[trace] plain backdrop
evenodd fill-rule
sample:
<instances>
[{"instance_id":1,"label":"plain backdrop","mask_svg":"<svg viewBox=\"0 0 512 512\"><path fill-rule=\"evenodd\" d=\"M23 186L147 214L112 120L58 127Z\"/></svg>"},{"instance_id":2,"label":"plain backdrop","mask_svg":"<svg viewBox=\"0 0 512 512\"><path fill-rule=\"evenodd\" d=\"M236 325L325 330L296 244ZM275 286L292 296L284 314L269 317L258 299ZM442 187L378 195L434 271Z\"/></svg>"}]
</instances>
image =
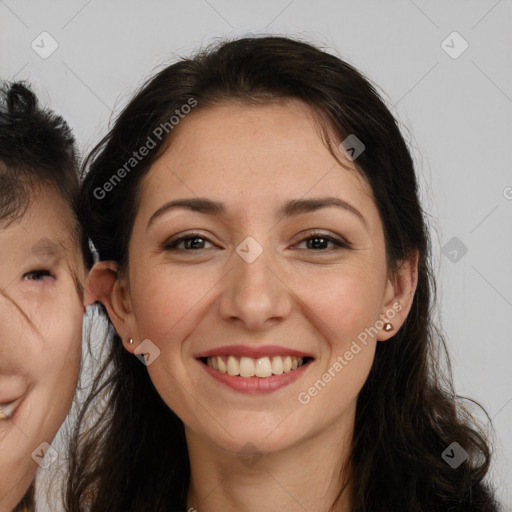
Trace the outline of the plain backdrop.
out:
<instances>
[{"instance_id":1,"label":"plain backdrop","mask_svg":"<svg viewBox=\"0 0 512 512\"><path fill-rule=\"evenodd\" d=\"M232 1L228 0L132 1L69 0L56 1L0 0L0 78L29 80L42 101L62 115L73 128L81 151L84 156L106 131L112 112L117 112L150 74L216 39L268 34L296 36L320 45L357 67L381 88L384 99L403 127L403 133L412 148L420 181L425 209L429 214L439 296L437 305L452 358L457 393L477 399L489 412L496 431L492 479L504 504L512 510L512 338L510 326L512 315L512 0L430 0L351 0L284 0Z\"/></svg>"}]
</instances>

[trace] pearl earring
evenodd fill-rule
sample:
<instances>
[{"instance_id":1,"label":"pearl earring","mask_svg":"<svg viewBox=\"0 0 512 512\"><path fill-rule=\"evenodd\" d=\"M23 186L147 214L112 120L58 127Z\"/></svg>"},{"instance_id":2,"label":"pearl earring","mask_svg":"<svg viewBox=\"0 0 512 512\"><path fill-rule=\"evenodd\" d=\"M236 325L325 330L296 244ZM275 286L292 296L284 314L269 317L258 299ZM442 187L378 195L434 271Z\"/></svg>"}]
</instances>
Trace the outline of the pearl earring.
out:
<instances>
[{"instance_id":1,"label":"pearl earring","mask_svg":"<svg viewBox=\"0 0 512 512\"><path fill-rule=\"evenodd\" d=\"M129 344L132 345L133 344L133 340L131 337L129 340Z\"/></svg>"},{"instance_id":2,"label":"pearl earring","mask_svg":"<svg viewBox=\"0 0 512 512\"><path fill-rule=\"evenodd\" d=\"M393 325L389 322L388 322L384 324L384 327L383 325L385 331L388 332L392 330L393 329Z\"/></svg>"}]
</instances>

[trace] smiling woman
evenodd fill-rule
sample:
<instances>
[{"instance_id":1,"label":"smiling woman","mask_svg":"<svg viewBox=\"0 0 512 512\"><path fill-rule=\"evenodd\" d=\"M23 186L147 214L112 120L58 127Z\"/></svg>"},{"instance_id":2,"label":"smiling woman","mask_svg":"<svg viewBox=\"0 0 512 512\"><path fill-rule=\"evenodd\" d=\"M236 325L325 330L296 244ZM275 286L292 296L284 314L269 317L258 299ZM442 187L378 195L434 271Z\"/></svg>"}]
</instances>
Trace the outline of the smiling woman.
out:
<instances>
[{"instance_id":1,"label":"smiling woman","mask_svg":"<svg viewBox=\"0 0 512 512\"><path fill-rule=\"evenodd\" d=\"M79 419L73 440L66 510L76 512L198 510L212 512L229 510L388 511L495 511L494 499L484 480L491 459L487 440L457 400L448 378L443 382L434 356L438 339L430 315L436 287L431 277L428 233L419 201L416 178L410 154L394 119L368 80L347 63L309 44L282 37L260 37L222 43L169 66L147 82L119 116L113 128L88 157L79 215L100 256L88 279L87 302L97 302L110 319L109 358L100 370ZM193 98L198 105L102 199L94 193L171 114ZM100 396L107 402L96 416Z\"/></svg>"},{"instance_id":2,"label":"smiling woman","mask_svg":"<svg viewBox=\"0 0 512 512\"><path fill-rule=\"evenodd\" d=\"M75 203L79 188L78 171L73 138L69 128L62 118L38 106L35 95L22 83L3 84L0 94L0 508L2 512L33 510L33 478L39 466L45 467L56 458L51 443L68 412L75 390L80 362L82 317L84 313L83 292L87 265L92 266L92 261L87 244L76 218Z\"/></svg>"}]
</instances>

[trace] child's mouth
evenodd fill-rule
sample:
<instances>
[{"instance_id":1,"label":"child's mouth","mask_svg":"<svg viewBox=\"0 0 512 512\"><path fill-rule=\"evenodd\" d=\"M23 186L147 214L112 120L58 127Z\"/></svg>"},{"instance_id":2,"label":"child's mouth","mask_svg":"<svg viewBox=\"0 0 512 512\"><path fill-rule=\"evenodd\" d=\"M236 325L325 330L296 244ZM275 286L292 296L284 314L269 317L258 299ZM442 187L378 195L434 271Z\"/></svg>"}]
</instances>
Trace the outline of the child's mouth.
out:
<instances>
[{"instance_id":1,"label":"child's mouth","mask_svg":"<svg viewBox=\"0 0 512 512\"><path fill-rule=\"evenodd\" d=\"M0 403L0 420L4 420L9 419L13 416L18 406L21 402L23 398L24 397L22 397L8 403Z\"/></svg>"}]
</instances>

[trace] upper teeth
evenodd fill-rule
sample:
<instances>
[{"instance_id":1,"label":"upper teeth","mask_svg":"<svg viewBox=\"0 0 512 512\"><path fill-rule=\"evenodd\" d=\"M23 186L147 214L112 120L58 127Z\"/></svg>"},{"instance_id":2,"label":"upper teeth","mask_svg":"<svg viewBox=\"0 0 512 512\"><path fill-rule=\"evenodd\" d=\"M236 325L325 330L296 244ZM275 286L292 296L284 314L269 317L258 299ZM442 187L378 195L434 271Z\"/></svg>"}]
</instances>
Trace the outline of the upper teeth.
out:
<instances>
[{"instance_id":1,"label":"upper teeth","mask_svg":"<svg viewBox=\"0 0 512 512\"><path fill-rule=\"evenodd\" d=\"M231 356L218 356L208 357L206 363L210 367L223 373L235 376L239 375L243 377L268 377L273 374L277 375L289 372L300 367L303 363L303 358L288 356L281 356L265 357L254 359L247 357L238 357L230 355Z\"/></svg>"}]
</instances>

